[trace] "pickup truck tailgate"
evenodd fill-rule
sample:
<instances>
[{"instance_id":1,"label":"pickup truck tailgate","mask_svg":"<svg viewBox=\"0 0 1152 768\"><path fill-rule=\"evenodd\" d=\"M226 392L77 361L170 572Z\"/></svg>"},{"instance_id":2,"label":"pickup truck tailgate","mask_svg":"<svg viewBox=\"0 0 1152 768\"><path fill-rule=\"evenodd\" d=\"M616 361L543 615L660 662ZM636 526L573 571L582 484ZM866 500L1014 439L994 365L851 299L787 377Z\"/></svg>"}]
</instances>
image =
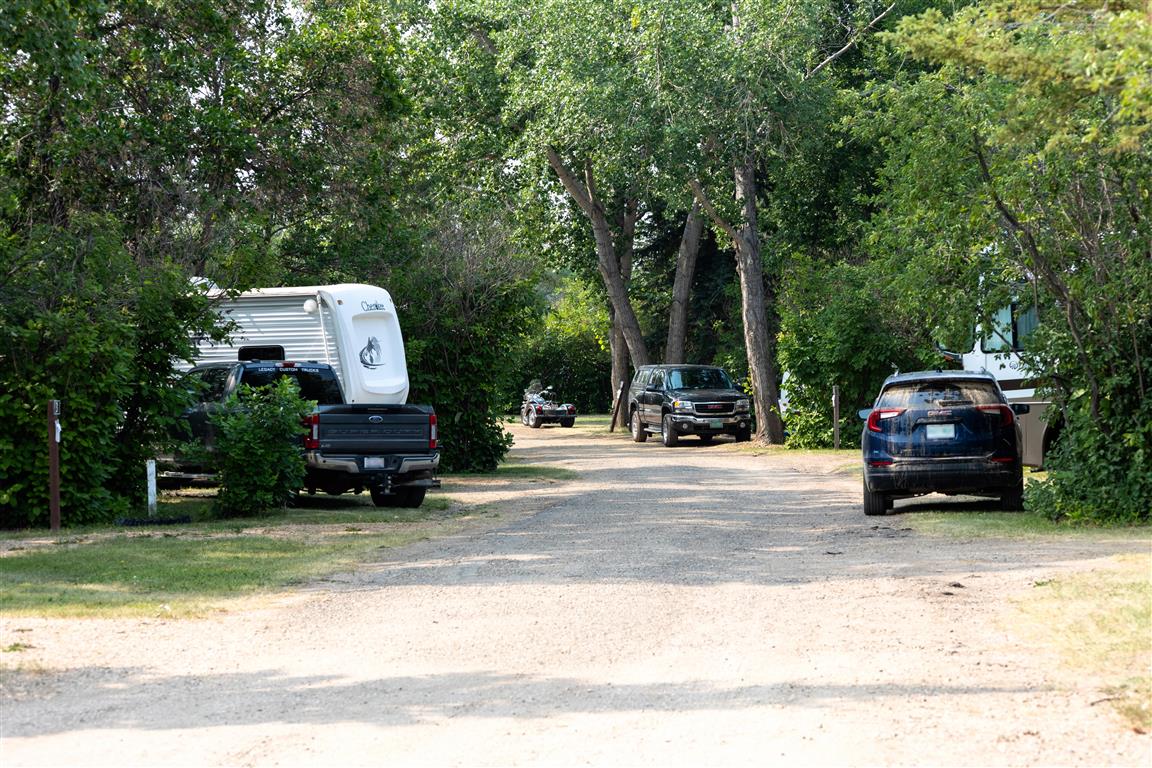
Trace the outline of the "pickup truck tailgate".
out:
<instances>
[{"instance_id":1,"label":"pickup truck tailgate","mask_svg":"<svg viewBox=\"0 0 1152 768\"><path fill-rule=\"evenodd\" d=\"M432 447L433 411L430 407L415 405L356 405L318 406L316 415L318 419L316 434L319 450L327 454L378 454L411 452L426 453Z\"/></svg>"}]
</instances>

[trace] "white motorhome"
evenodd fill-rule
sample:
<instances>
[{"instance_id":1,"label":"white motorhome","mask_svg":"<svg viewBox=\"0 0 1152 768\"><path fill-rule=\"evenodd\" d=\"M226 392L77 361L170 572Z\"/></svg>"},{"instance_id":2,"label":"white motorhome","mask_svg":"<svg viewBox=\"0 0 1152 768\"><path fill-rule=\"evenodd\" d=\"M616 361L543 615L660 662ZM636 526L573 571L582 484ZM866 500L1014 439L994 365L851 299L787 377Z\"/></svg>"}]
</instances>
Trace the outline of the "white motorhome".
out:
<instances>
[{"instance_id":1,"label":"white motorhome","mask_svg":"<svg viewBox=\"0 0 1152 768\"><path fill-rule=\"evenodd\" d=\"M965 370L986 371L997 379L1008 400L1013 403L1024 403L1030 406L1029 413L1018 416L1023 440L1023 464L1038 467L1043 466L1044 455L1054 437L1055 428L1044 419L1051 401L1036 396L1036 382L1027 378L1022 369L1020 354L1025 339L1037 326L1037 314L1034 308L1023 309L1014 304L1000 308L994 315L988 329L979 323L976 327L974 346L970 351L959 356Z\"/></svg>"},{"instance_id":2,"label":"white motorhome","mask_svg":"<svg viewBox=\"0 0 1152 768\"><path fill-rule=\"evenodd\" d=\"M336 369L347 403L405 404L410 390L403 341L395 306L388 292L382 288L361 284L331 285L257 289L229 298L221 291L210 292L218 299L217 308L222 317L237 326L228 342L217 343L202 339L198 343L197 364L259 359L306 360L327 363Z\"/></svg>"}]
</instances>

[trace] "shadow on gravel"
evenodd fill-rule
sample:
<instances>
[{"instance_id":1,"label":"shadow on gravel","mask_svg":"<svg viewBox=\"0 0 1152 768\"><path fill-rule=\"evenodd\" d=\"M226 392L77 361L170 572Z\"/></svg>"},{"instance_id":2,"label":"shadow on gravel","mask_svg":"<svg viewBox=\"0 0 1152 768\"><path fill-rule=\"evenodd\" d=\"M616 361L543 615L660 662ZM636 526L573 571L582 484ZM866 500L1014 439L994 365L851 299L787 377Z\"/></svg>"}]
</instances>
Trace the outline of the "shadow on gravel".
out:
<instances>
[{"instance_id":1,"label":"shadow on gravel","mask_svg":"<svg viewBox=\"0 0 1152 768\"><path fill-rule=\"evenodd\" d=\"M1111 556L1126 545L1060 540L933 540L928 547L899 516L867 517L861 511L857 479L769 468L759 471L709 462L686 463L636 461L636 450L609 451L590 468L579 468L580 484L573 495L562 494L546 510L479 535L440 540L399 551L382 552L382 560L364 564L349 588L370 589L395 585L482 585L600 583L647 583L690 586L735 583L781 585L895 577L932 577L957 571L973 573L1030 569L1074 557ZM955 501L957 510L983 509L986 501ZM1134 540L1130 546L1137 551L1146 544ZM942 505L934 499L930 507L938 511Z\"/></svg>"},{"instance_id":2,"label":"shadow on gravel","mask_svg":"<svg viewBox=\"0 0 1152 768\"><path fill-rule=\"evenodd\" d=\"M703 682L644 684L596 684L583 679L473 673L458 673L349 682L339 677L319 675L292 677L269 674L197 675L193 680L181 675L162 676L129 668L91 668L79 673L64 673L53 678L52 687L71 691L50 721L22 717L33 709L12 711L5 717L4 738L40 737L80 730L182 730L220 726L220 702L245 701L244 708L228 707L228 727L281 723L315 725L357 722L385 727L412 725L448 718L540 718L575 713L673 712L742 710L757 706L820 706L853 699L867 705L926 697L1036 693L1036 687L878 684L815 685L783 681L773 685L720 687ZM36 691L36 697L48 704L54 697L52 692ZM92 701L100 701L100 717L91 717ZM20 686L19 674L7 682Z\"/></svg>"}]
</instances>

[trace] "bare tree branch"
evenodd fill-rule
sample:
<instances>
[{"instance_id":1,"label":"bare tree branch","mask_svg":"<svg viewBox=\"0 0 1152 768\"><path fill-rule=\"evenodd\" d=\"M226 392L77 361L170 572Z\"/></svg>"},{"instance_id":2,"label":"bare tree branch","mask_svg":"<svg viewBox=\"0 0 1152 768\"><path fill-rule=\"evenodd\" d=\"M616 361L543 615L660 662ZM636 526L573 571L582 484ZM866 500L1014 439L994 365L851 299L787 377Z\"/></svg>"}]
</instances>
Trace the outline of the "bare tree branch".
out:
<instances>
[{"instance_id":1,"label":"bare tree branch","mask_svg":"<svg viewBox=\"0 0 1152 768\"><path fill-rule=\"evenodd\" d=\"M877 16L861 31L840 49L826 58L804 76L804 80L810 79L856 45L863 36L869 32L881 21L896 7L898 0L894 0L886 9Z\"/></svg>"}]
</instances>

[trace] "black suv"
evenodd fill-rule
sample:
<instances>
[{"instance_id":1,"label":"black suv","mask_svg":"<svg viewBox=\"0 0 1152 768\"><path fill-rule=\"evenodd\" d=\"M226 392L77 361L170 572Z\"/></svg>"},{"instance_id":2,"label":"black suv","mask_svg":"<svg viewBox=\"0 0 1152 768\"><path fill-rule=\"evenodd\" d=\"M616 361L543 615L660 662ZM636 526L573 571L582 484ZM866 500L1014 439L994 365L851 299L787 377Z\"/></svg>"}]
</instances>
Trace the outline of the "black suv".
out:
<instances>
[{"instance_id":1,"label":"black suv","mask_svg":"<svg viewBox=\"0 0 1152 768\"><path fill-rule=\"evenodd\" d=\"M994 377L986 372L950 371L914 372L890 376L884 383L872 409L861 410L864 475L864 513L879 516L891 508L893 498L933 493L998 496L1003 510L1021 510L1023 489L1020 433L1016 415L1028 412L1028 404L1009 404Z\"/></svg>"},{"instance_id":2,"label":"black suv","mask_svg":"<svg viewBox=\"0 0 1152 768\"><path fill-rule=\"evenodd\" d=\"M696 435L705 443L710 442L715 435L726 434L734 436L737 441L748 441L753 430L749 396L735 388L726 372L719 367L699 365L651 365L639 367L631 383L629 393L629 420L633 440L644 443L650 433L661 435L663 444L670 447L675 445L681 436Z\"/></svg>"}]
</instances>

